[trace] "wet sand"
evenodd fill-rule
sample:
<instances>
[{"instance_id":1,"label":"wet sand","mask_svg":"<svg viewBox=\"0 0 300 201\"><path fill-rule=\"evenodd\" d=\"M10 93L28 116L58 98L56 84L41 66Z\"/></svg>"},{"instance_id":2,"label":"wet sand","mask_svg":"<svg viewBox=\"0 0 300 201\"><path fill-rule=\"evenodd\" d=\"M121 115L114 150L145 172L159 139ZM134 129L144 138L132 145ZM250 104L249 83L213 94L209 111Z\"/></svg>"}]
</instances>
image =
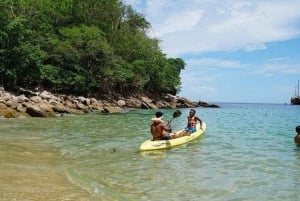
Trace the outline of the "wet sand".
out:
<instances>
[{"instance_id":1,"label":"wet sand","mask_svg":"<svg viewBox=\"0 0 300 201\"><path fill-rule=\"evenodd\" d=\"M66 168L62 162L63 161L59 153L53 148L48 147L46 144L38 143L39 139L31 137L18 138L10 137L12 138L2 137L0 144L0 176L1 180L0 185L0 201L23 200L37 201L46 200L91 200L88 192L71 183L68 179L65 173Z\"/></svg>"}]
</instances>

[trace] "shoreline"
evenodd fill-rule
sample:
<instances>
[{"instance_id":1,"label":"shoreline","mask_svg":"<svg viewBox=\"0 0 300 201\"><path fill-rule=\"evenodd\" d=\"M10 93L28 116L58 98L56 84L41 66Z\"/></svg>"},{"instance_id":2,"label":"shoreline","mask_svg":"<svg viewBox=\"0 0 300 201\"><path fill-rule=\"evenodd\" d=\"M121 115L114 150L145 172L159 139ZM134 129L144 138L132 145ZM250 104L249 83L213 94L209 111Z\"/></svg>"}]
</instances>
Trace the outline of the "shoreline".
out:
<instances>
[{"instance_id":1,"label":"shoreline","mask_svg":"<svg viewBox=\"0 0 300 201\"><path fill-rule=\"evenodd\" d=\"M101 100L94 98L89 98L81 96L66 95L60 94L54 94L48 91L35 92L20 88L19 92L17 93L5 91L3 87L0 87L0 117L9 118L32 117L54 117L61 116L64 114L81 114L93 112L110 113L121 113L126 111L124 110L129 108L142 109L158 109L167 108L172 109L179 108L208 107L218 108L220 106L200 101L192 101L186 98L170 95L172 94L166 94L159 100L155 100L143 95L125 97L121 97L115 100L110 101L106 100Z\"/></svg>"}]
</instances>

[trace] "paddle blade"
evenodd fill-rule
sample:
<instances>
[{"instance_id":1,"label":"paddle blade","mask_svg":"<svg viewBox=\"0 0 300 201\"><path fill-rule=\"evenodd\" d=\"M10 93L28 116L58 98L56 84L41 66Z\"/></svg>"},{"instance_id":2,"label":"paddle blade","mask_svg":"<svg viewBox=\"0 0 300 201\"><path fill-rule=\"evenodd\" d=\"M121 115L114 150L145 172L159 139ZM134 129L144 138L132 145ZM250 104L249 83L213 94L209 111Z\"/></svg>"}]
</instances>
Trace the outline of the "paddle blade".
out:
<instances>
[{"instance_id":1,"label":"paddle blade","mask_svg":"<svg viewBox=\"0 0 300 201\"><path fill-rule=\"evenodd\" d=\"M181 111L180 110L176 110L173 114L173 118L176 118L180 116L181 115Z\"/></svg>"}]
</instances>

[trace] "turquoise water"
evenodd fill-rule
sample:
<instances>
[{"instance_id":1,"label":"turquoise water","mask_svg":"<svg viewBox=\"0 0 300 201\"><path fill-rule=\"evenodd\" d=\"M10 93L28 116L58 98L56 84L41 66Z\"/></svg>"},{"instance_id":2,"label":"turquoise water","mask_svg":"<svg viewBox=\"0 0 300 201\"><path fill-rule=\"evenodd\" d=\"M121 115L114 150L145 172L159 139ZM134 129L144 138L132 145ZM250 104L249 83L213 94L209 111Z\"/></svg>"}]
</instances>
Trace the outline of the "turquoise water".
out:
<instances>
[{"instance_id":1,"label":"turquoise water","mask_svg":"<svg viewBox=\"0 0 300 201\"><path fill-rule=\"evenodd\" d=\"M300 200L299 188L300 184L300 148L294 144L295 128L299 123L300 106L268 104L220 104L222 108L196 108L197 113L207 124L207 129L204 135L193 142L170 150L146 152L139 152L138 147L145 140L150 137L149 129L150 119L156 111L152 110L130 110L127 114L113 115L90 114L84 115L45 119L34 118L20 119L0 119L0 200L139 200L143 201L176 200L182 201L215 200L244 200ZM173 130L184 127L189 109L181 109L182 115L173 121ZM170 119L174 110L163 110L165 119Z\"/></svg>"}]
</instances>

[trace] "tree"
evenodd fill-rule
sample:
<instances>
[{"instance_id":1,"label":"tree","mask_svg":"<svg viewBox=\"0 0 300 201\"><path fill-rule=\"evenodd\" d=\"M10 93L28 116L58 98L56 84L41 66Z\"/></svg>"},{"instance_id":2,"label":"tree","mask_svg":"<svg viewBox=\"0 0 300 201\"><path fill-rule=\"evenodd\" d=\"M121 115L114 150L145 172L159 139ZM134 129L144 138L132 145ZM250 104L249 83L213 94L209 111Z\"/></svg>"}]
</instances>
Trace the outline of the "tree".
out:
<instances>
[{"instance_id":1,"label":"tree","mask_svg":"<svg viewBox=\"0 0 300 201\"><path fill-rule=\"evenodd\" d=\"M39 45L28 41L31 41L34 37L33 33L27 26L29 22L25 15L18 14L18 9L20 6L20 1L10 1L0 3L3 10L1 24L1 58L2 58L0 66L1 66L1 80L2 84L7 88L13 88L16 86L21 86L29 88L37 85L39 79L40 73L39 69L42 63L42 59L45 57L45 52L40 49Z\"/></svg>"},{"instance_id":2,"label":"tree","mask_svg":"<svg viewBox=\"0 0 300 201\"><path fill-rule=\"evenodd\" d=\"M180 71L186 66L181 58L168 58L162 52L159 46L159 40L155 38L150 38L147 33L151 27L150 23L140 14L133 10L131 6L125 5L121 0L100 1L94 0L4 0L0 2L0 12L0 82L7 88L13 88L17 86L28 88L38 87L58 92L85 95L96 95L109 98L120 95L125 96L136 93L146 93L150 96L158 96L164 93L176 94L180 88Z\"/></svg>"}]
</instances>

